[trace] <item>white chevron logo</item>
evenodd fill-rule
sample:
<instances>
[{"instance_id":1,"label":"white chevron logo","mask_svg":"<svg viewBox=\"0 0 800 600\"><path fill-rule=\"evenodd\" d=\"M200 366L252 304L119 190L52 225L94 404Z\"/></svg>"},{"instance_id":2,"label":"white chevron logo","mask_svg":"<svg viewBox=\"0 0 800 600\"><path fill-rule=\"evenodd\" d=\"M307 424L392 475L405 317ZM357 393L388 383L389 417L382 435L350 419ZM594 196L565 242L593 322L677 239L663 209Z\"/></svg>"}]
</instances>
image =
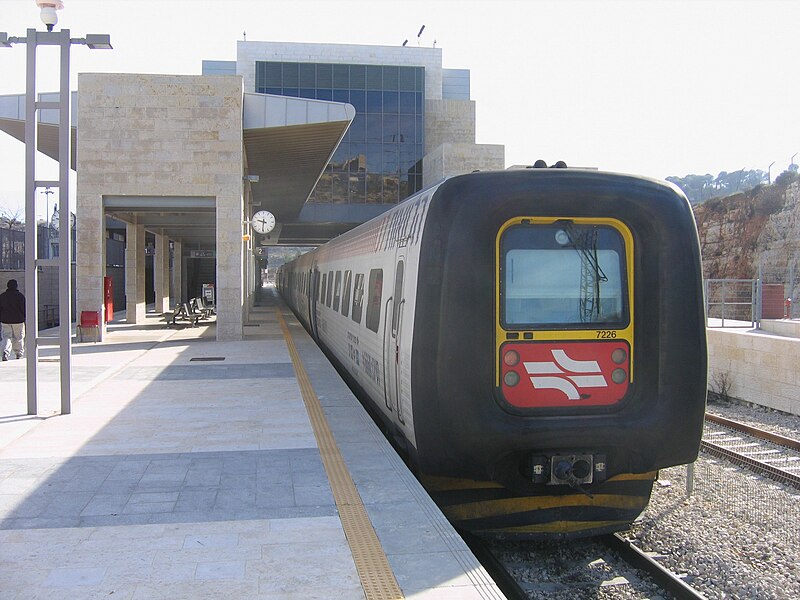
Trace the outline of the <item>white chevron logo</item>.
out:
<instances>
[{"instance_id":1,"label":"white chevron logo","mask_svg":"<svg viewBox=\"0 0 800 600\"><path fill-rule=\"evenodd\" d=\"M607 383L597 361L578 361L569 357L564 350L551 350L554 362L523 362L524 366L535 389L552 389L561 391L571 400L580 400L580 388L592 388L607 387Z\"/></svg>"}]
</instances>

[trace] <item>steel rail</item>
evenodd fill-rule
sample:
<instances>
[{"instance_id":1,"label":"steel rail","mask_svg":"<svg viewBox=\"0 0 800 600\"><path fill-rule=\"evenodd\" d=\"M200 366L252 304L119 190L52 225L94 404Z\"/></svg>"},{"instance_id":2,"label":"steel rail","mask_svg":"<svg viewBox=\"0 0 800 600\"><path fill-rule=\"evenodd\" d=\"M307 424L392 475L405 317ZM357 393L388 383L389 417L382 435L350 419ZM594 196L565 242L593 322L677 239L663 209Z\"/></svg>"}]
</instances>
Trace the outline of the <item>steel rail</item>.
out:
<instances>
[{"instance_id":1,"label":"steel rail","mask_svg":"<svg viewBox=\"0 0 800 600\"><path fill-rule=\"evenodd\" d=\"M529 596L517 582L487 545L483 539L471 533L461 530L457 531L466 544L508 600L528 600Z\"/></svg>"},{"instance_id":2,"label":"steel rail","mask_svg":"<svg viewBox=\"0 0 800 600\"><path fill-rule=\"evenodd\" d=\"M702 440L701 443L701 450L716 457L725 459L736 465L745 467L756 473L763 475L778 482L795 488L800 490L800 476L771 465L749 457L743 454L728 449L716 444Z\"/></svg>"},{"instance_id":3,"label":"steel rail","mask_svg":"<svg viewBox=\"0 0 800 600\"><path fill-rule=\"evenodd\" d=\"M736 430L756 438L772 442L779 445L798 451L800 451L800 440L798 440L763 430L757 428L746 424L708 413L705 414L705 420L721 425L730 429Z\"/></svg>"},{"instance_id":4,"label":"steel rail","mask_svg":"<svg viewBox=\"0 0 800 600\"><path fill-rule=\"evenodd\" d=\"M598 538L610 548L616 551L622 559L633 567L646 572L654 581L659 586L670 593L678 600L707 600L703 594L690 586L679 577L625 538L620 533L616 533Z\"/></svg>"}]
</instances>

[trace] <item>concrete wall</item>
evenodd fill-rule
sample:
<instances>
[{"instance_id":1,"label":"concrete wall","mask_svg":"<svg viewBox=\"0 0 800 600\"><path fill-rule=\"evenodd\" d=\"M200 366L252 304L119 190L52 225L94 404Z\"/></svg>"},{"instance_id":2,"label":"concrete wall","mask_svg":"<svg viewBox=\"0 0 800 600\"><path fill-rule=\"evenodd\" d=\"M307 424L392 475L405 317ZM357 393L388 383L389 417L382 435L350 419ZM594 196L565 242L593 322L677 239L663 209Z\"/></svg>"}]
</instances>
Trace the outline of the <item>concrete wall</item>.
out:
<instances>
[{"instance_id":1,"label":"concrete wall","mask_svg":"<svg viewBox=\"0 0 800 600\"><path fill-rule=\"evenodd\" d=\"M797 390L800 383L800 339L729 329L708 329L709 365L709 386L714 391L722 377L729 383L729 395L735 398L790 413L800 415L800 395Z\"/></svg>"},{"instance_id":2,"label":"concrete wall","mask_svg":"<svg viewBox=\"0 0 800 600\"><path fill-rule=\"evenodd\" d=\"M197 76L122 74L80 74L78 81L77 201L78 235L77 310L97 310L102 300L103 261L99 260L105 242L103 204L104 195L159 196L212 196L216 198L217 252L217 339L240 339L242 334L243 279L242 222L244 217L242 195L243 154L242 139L242 78L238 76Z\"/></svg>"},{"instance_id":3,"label":"concrete wall","mask_svg":"<svg viewBox=\"0 0 800 600\"><path fill-rule=\"evenodd\" d=\"M459 144L445 143L427 154L423 160L423 186L426 187L435 183L445 177L468 173L477 170L503 170L505 163L503 145L476 144Z\"/></svg>"},{"instance_id":4,"label":"concrete wall","mask_svg":"<svg viewBox=\"0 0 800 600\"><path fill-rule=\"evenodd\" d=\"M475 144L475 102L470 100L435 99L431 100L426 99L425 106L425 148L426 154L436 149L444 143L458 143Z\"/></svg>"}]
</instances>

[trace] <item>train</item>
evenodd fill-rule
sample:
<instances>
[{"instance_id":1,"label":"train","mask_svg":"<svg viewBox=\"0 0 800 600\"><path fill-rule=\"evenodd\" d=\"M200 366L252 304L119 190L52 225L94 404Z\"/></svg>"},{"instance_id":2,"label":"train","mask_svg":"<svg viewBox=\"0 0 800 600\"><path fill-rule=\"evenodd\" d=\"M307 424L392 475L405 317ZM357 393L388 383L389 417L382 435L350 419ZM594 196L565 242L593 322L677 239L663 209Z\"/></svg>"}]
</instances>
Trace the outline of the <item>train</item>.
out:
<instances>
[{"instance_id":1,"label":"train","mask_svg":"<svg viewBox=\"0 0 800 600\"><path fill-rule=\"evenodd\" d=\"M440 509L456 527L480 535L503 538L566 538L597 535L626 529L647 506L659 469L694 462L699 451L707 391L707 352L700 249L693 213L684 193L670 183L637 176L575 168L530 168L456 175L414 195L384 213L282 266L275 277L278 291L404 457Z\"/></svg>"}]
</instances>

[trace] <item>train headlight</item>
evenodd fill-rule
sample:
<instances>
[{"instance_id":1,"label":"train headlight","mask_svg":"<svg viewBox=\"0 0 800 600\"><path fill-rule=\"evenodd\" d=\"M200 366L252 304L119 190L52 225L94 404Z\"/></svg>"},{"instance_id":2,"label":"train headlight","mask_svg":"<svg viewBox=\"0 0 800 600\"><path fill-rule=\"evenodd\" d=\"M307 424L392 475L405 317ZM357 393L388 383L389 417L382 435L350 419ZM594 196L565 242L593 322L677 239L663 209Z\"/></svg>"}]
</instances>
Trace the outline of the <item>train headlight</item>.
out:
<instances>
[{"instance_id":1,"label":"train headlight","mask_svg":"<svg viewBox=\"0 0 800 600\"><path fill-rule=\"evenodd\" d=\"M520 360L520 356L519 353L513 350L510 350L504 354L503 360L506 365L512 367L518 364Z\"/></svg>"},{"instance_id":2,"label":"train headlight","mask_svg":"<svg viewBox=\"0 0 800 600\"><path fill-rule=\"evenodd\" d=\"M626 381L627 375L624 369L619 368L612 370L611 377L612 381L617 384L620 384Z\"/></svg>"},{"instance_id":3,"label":"train headlight","mask_svg":"<svg viewBox=\"0 0 800 600\"><path fill-rule=\"evenodd\" d=\"M570 243L570 239L569 234L564 230L559 229L555 235L555 240L559 245L564 246Z\"/></svg>"},{"instance_id":4,"label":"train headlight","mask_svg":"<svg viewBox=\"0 0 800 600\"><path fill-rule=\"evenodd\" d=\"M510 387L516 386L520 380L520 376L514 371L510 371L505 374L503 379L505 384Z\"/></svg>"},{"instance_id":5,"label":"train headlight","mask_svg":"<svg viewBox=\"0 0 800 600\"><path fill-rule=\"evenodd\" d=\"M613 362L617 364L623 364L627 359L627 354L625 350L621 348L616 348L612 353L611 357Z\"/></svg>"}]
</instances>

